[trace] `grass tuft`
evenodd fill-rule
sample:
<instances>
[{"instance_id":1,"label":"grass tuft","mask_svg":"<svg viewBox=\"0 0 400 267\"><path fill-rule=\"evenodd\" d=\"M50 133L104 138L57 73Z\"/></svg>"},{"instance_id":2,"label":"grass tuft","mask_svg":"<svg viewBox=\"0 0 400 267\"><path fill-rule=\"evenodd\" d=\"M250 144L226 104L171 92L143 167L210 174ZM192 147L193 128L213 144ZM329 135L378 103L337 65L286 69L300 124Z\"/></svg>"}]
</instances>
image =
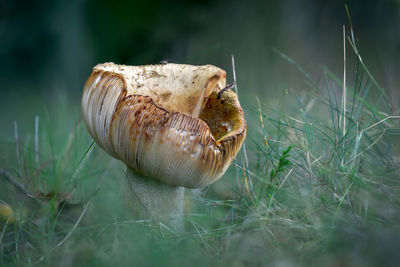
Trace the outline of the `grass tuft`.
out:
<instances>
[{"instance_id":1,"label":"grass tuft","mask_svg":"<svg viewBox=\"0 0 400 267\"><path fill-rule=\"evenodd\" d=\"M78 115L73 116L62 107L55 111L48 111L46 116L36 117L33 138L30 132L22 133L17 130L22 123L14 123L14 137L1 143L2 159L0 178L0 265L76 266L105 265L161 265L165 266L196 265L246 266L251 265L358 265L362 266L393 265L400 260L396 249L400 244L400 181L399 126L396 121L399 117L388 113L391 107L387 97L362 60L355 43L353 31L350 27L350 37L345 39L351 46L355 56L354 85L345 82L326 67L322 68L323 84L317 82L289 56L275 49L273 50L301 73L309 86L308 90L285 90L278 108L258 97L250 96L255 104L245 107L248 124L247 149L237 157L233 165L219 182L205 190L185 191L185 233L175 233L166 225L156 225L147 220L134 220L128 213L121 196L125 167L119 162L112 159L93 142Z\"/></svg>"}]
</instances>

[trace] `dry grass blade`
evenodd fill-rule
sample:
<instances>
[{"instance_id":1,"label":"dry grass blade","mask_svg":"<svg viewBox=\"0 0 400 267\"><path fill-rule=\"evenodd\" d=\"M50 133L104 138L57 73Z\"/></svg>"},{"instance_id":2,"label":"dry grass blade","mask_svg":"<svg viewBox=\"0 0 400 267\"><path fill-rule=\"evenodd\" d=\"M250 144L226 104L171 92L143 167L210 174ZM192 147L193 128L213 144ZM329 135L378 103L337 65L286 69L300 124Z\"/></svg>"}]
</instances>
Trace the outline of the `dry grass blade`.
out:
<instances>
[{"instance_id":1,"label":"dry grass blade","mask_svg":"<svg viewBox=\"0 0 400 267\"><path fill-rule=\"evenodd\" d=\"M19 143L18 132L18 128L17 121L14 121L14 136L16 147L16 156L17 162L18 174L20 178L22 176L21 161L20 156Z\"/></svg>"},{"instance_id":2,"label":"dry grass blade","mask_svg":"<svg viewBox=\"0 0 400 267\"><path fill-rule=\"evenodd\" d=\"M37 114L35 117L35 157L36 165L39 166L39 117Z\"/></svg>"},{"instance_id":3,"label":"dry grass blade","mask_svg":"<svg viewBox=\"0 0 400 267\"><path fill-rule=\"evenodd\" d=\"M239 98L237 86L236 72L235 67L235 60L234 55L231 55L232 63L233 78L234 80L233 84L234 86L235 92L238 97ZM245 169L248 169L249 164L248 163L248 159L246 147L246 142L243 142L243 152L245 164ZM253 193L253 183L252 179L250 175L248 175L249 187L250 192L248 193L251 193L252 197L255 197Z\"/></svg>"},{"instance_id":4,"label":"dry grass blade","mask_svg":"<svg viewBox=\"0 0 400 267\"><path fill-rule=\"evenodd\" d=\"M0 236L0 245L2 244L5 231L11 219L11 217L8 217L6 221L6 223L5 223Z\"/></svg>"},{"instance_id":5,"label":"dry grass blade","mask_svg":"<svg viewBox=\"0 0 400 267\"><path fill-rule=\"evenodd\" d=\"M70 237L78 226L81 221L83 218L89 206L91 200L89 200L85 206L82 212L78 218L74 225L64 238L57 244L58 247L62 246Z\"/></svg>"},{"instance_id":6,"label":"dry grass blade","mask_svg":"<svg viewBox=\"0 0 400 267\"><path fill-rule=\"evenodd\" d=\"M8 172L4 170L0 169L0 176L4 178L10 183L17 189L22 193L27 196L33 198L35 198L33 194L26 189L22 184L18 183L16 179Z\"/></svg>"}]
</instances>

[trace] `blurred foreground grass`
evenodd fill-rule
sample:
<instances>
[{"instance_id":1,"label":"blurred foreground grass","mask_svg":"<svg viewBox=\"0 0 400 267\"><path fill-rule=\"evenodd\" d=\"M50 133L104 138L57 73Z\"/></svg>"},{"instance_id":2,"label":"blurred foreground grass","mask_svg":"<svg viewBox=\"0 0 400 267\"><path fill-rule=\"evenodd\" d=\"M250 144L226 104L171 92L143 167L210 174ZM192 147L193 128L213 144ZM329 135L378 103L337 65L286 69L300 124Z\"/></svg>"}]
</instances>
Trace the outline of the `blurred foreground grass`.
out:
<instances>
[{"instance_id":1,"label":"blurred foreground grass","mask_svg":"<svg viewBox=\"0 0 400 267\"><path fill-rule=\"evenodd\" d=\"M356 61L352 85L347 84L347 105L343 111L342 93L343 81L328 69L324 69L323 83L317 83L303 69L287 56L276 50L292 66L301 72L310 89L305 93L285 88L279 97L264 101L249 95L244 106L248 123L247 152L249 159L248 167L242 152L220 182L203 190L185 191L185 233L175 233L165 225L155 225L147 221L136 221L132 219L122 201L125 167L119 162L110 158L92 141L80 119L78 104L74 103L75 111L68 102L46 112L36 120L37 130L20 132L17 127L26 122L16 122L14 133L1 142L0 213L0 265L75 266L143 265L170 266L202 265L223 266L271 265L285 266L298 265L311 265L395 266L400 258L397 251L400 246L400 187L399 126L397 118L390 117L391 103L385 93L363 64L353 43ZM18 189L10 180L24 187Z\"/></svg>"}]
</instances>

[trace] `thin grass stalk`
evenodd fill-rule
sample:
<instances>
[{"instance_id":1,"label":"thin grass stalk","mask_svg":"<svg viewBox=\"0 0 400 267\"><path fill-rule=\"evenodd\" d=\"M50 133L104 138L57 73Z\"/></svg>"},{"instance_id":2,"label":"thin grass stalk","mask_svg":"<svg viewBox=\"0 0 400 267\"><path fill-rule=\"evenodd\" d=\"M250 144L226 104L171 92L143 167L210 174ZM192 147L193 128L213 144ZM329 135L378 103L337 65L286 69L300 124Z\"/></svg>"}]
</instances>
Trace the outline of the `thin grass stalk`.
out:
<instances>
[{"instance_id":1,"label":"thin grass stalk","mask_svg":"<svg viewBox=\"0 0 400 267\"><path fill-rule=\"evenodd\" d=\"M35 117L35 135L34 139L35 147L35 156L36 168L39 168L39 117L37 114ZM40 188L41 187L40 174L38 177L38 188Z\"/></svg>"},{"instance_id":2,"label":"thin grass stalk","mask_svg":"<svg viewBox=\"0 0 400 267\"><path fill-rule=\"evenodd\" d=\"M346 132L346 108L347 102L346 104L347 97L346 78L346 36L345 25L343 25L343 57L344 55L343 68L344 71L343 76L343 100L342 98L343 104L343 137L345 136Z\"/></svg>"},{"instance_id":3,"label":"thin grass stalk","mask_svg":"<svg viewBox=\"0 0 400 267\"><path fill-rule=\"evenodd\" d=\"M14 121L14 136L16 147L16 158L17 162L18 176L21 177L22 175L21 163L20 156L19 144L18 131L17 121Z\"/></svg>"},{"instance_id":4,"label":"thin grass stalk","mask_svg":"<svg viewBox=\"0 0 400 267\"><path fill-rule=\"evenodd\" d=\"M35 140L34 138L35 146L35 161L38 168L39 165L39 117L37 114L35 117Z\"/></svg>"},{"instance_id":5,"label":"thin grass stalk","mask_svg":"<svg viewBox=\"0 0 400 267\"><path fill-rule=\"evenodd\" d=\"M235 62L234 55L231 55L232 63L232 69L233 73L234 85L235 92L238 97L239 98L237 86L236 72L235 69ZM243 142L243 151L245 166L246 169L248 169L248 160L246 146L246 142ZM250 174L248 174L249 185L251 194L254 198L255 197L253 193L253 185L252 178Z\"/></svg>"}]
</instances>

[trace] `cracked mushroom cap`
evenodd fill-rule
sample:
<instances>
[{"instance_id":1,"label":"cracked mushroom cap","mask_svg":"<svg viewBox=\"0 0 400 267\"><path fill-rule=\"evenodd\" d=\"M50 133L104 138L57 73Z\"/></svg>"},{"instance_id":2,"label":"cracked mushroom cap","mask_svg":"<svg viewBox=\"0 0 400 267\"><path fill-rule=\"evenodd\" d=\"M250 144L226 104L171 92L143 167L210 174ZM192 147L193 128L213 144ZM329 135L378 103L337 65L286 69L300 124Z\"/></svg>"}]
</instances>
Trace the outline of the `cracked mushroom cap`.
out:
<instances>
[{"instance_id":1,"label":"cracked mushroom cap","mask_svg":"<svg viewBox=\"0 0 400 267\"><path fill-rule=\"evenodd\" d=\"M242 145L246 134L246 123L236 94L230 90L225 91L218 98L218 93L226 84L226 71L211 65L199 66L176 64L170 64L139 66L128 66L106 63L95 66L83 89L82 108L84 121L91 135L100 146L112 156L119 159L136 172L146 177L152 178L172 185L193 188L203 187L216 181L224 174Z\"/></svg>"}]
</instances>

